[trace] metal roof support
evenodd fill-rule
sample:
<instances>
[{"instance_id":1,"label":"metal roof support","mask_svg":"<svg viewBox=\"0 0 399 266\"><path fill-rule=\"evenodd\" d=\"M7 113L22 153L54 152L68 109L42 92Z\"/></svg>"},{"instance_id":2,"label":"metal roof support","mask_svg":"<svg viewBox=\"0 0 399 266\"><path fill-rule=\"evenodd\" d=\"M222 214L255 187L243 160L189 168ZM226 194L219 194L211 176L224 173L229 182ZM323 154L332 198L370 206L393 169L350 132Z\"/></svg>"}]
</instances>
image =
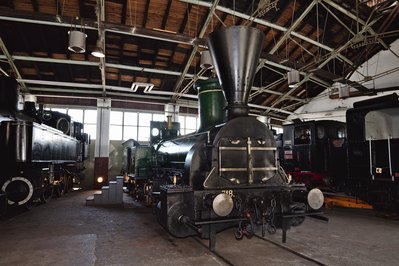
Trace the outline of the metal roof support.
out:
<instances>
[{"instance_id":1,"label":"metal roof support","mask_svg":"<svg viewBox=\"0 0 399 266\"><path fill-rule=\"evenodd\" d=\"M216 10L238 17L249 20L251 20L255 23L272 28L276 30L285 32L288 30L287 28L267 21L262 19L254 18L246 14L235 11L221 6L216 6ZM318 42L312 39L292 30L291 35L298 38L310 43L321 48L330 52L334 50L334 49L328 46ZM179 0L179 1L192 4L206 7L210 7L212 3L202 1L194 0ZM349 64L353 64L349 59L342 55L339 55L339 59L340 58Z\"/></svg>"},{"instance_id":2,"label":"metal roof support","mask_svg":"<svg viewBox=\"0 0 399 266\"><path fill-rule=\"evenodd\" d=\"M324 1L328 4L347 16L360 23L365 29L366 27L366 31L375 36L375 37L382 46L387 50L388 50L394 55L399 58L399 55L394 52L378 35L378 33L374 31L370 24L363 20L359 17L340 6L334 2L330 0L322 0Z\"/></svg>"},{"instance_id":3,"label":"metal roof support","mask_svg":"<svg viewBox=\"0 0 399 266\"><path fill-rule=\"evenodd\" d=\"M54 63L74 65L98 66L97 62L88 61L72 60L64 59L46 58L40 57L20 56L12 56L12 60L30 61L35 62L43 62ZM179 72L166 70L139 67L126 65L116 64L107 63L107 67L135 71L152 73L170 75L175 76L179 76L183 73ZM192 78L196 76L191 74L186 74L185 78ZM7 57L3 55L0 55L0 59L7 59ZM199 77L199 79L206 79L206 77Z\"/></svg>"},{"instance_id":4,"label":"metal roof support","mask_svg":"<svg viewBox=\"0 0 399 266\"><path fill-rule=\"evenodd\" d=\"M363 26L370 34L375 35L381 45L386 49L391 51L392 52L390 48L382 39L378 37L376 32L372 29L370 24L368 24L358 16L352 13L338 4L331 0L321 0L323 1L334 8L347 16L363 25Z\"/></svg>"},{"instance_id":5,"label":"metal roof support","mask_svg":"<svg viewBox=\"0 0 399 266\"><path fill-rule=\"evenodd\" d=\"M290 36L293 31L299 26L302 21L319 1L320 0L313 0L306 9L290 27L285 31L283 35L270 51L269 54L274 54L280 47ZM262 59L259 64L257 68L257 72L264 66L265 62L266 59Z\"/></svg>"},{"instance_id":6,"label":"metal roof support","mask_svg":"<svg viewBox=\"0 0 399 266\"><path fill-rule=\"evenodd\" d=\"M306 77L307 75L309 80L327 88L331 87L332 86L328 83L314 76L310 76L308 74L308 73L303 71L299 71L301 75ZM276 67L282 69L286 71L290 71L294 69L293 68L267 60L267 59L264 60L265 64Z\"/></svg>"},{"instance_id":7,"label":"metal roof support","mask_svg":"<svg viewBox=\"0 0 399 266\"><path fill-rule=\"evenodd\" d=\"M96 94L101 95L102 93L100 89L102 89L102 84L94 84L78 83L68 82L48 81L32 80L26 79L22 79L17 81L28 83L26 84L54 86L54 88L48 88L31 87L30 91L55 92L59 93L62 92L84 94ZM131 93L130 87L106 86L108 96L110 95L123 96L131 98L148 99L169 100L169 97L161 97L164 96L171 96L175 94L172 92L152 91L143 95ZM267 110L281 113L286 114L293 114L293 112L282 109L270 107L263 106L254 104L249 104L250 107L257 109ZM198 99L196 95L188 95L186 94L181 96L187 98L178 105L181 105L189 99ZM82 90L74 90L60 87L82 88ZM62 97L60 96L53 96L56 97Z\"/></svg>"},{"instance_id":8,"label":"metal roof support","mask_svg":"<svg viewBox=\"0 0 399 266\"><path fill-rule=\"evenodd\" d=\"M104 31L109 32L133 36L146 38L170 42L191 45L195 43L201 44L201 40L184 35L180 34L176 34L149 29L144 28L132 27L103 22L102 25ZM70 28L71 24L70 21L58 21L56 16L36 13L30 13L18 12L11 10L6 10L0 9L0 20L45 25L56 26L61 27ZM97 22L93 20L84 19L83 21L86 26L85 27L86 30L98 30Z\"/></svg>"},{"instance_id":9,"label":"metal roof support","mask_svg":"<svg viewBox=\"0 0 399 266\"><path fill-rule=\"evenodd\" d=\"M184 78L188 71L191 64L195 57L195 55L198 49L198 45L194 44L191 53L182 73L175 86L174 91L174 92L178 93L181 86L183 82ZM214 12L217 6L218 6L219 0L215 0L209 8L209 11L206 19L203 25L199 34L198 33L198 38L202 38L204 35L208 26L211 21ZM180 92L179 94L175 94L171 99L175 101L179 97L181 96Z\"/></svg>"},{"instance_id":10,"label":"metal roof support","mask_svg":"<svg viewBox=\"0 0 399 266\"><path fill-rule=\"evenodd\" d=\"M248 104L249 107L265 110L270 111L275 111L280 113L289 114L289 115L294 114L293 112L277 108L270 107L259 105L252 104Z\"/></svg>"},{"instance_id":11,"label":"metal roof support","mask_svg":"<svg viewBox=\"0 0 399 266\"><path fill-rule=\"evenodd\" d=\"M40 57L20 56L12 56L12 60L16 60L38 62L42 62L64 64L75 65L94 66L92 67L98 66L98 62L84 61L63 59L47 58ZM174 76L181 76L183 73L173 71L148 68L144 68L140 67L116 64L107 63L107 67L112 68L128 70L141 72L145 72L158 74L162 74ZM279 95L283 95L283 93L275 91L268 89L269 86L262 88L253 87L253 90L260 90L267 93ZM269 61L265 63L289 71L291 68ZM190 78L207 79L207 77L199 76L190 74L186 74L185 77ZM306 102L306 100L295 97L289 97L289 99L301 102ZM42 82L38 80L36 84L45 85L46 81ZM329 87L329 84L327 84L323 81L320 82L323 82L322 86ZM101 85L91 84L90 85L85 87L96 86L96 88ZM7 57L3 55L0 55L0 59L7 59ZM316 80L319 78L312 77L317 84L321 84ZM260 93L254 92L256 94L252 97ZM300 72L303 76L305 73ZM110 85L105 87L110 88ZM70 84L76 84L75 82Z\"/></svg>"},{"instance_id":12,"label":"metal roof support","mask_svg":"<svg viewBox=\"0 0 399 266\"><path fill-rule=\"evenodd\" d=\"M276 91L269 89L285 81L286 79L287 78L283 77L279 79L266 86L262 87L252 87L252 90L250 91L253 91L249 97L250 102L254 97L255 97L263 92L271 94L278 95L282 96L284 93ZM296 97L288 96L288 99L299 102L303 103L307 103L308 101L305 99L298 98Z\"/></svg>"},{"instance_id":13,"label":"metal roof support","mask_svg":"<svg viewBox=\"0 0 399 266\"><path fill-rule=\"evenodd\" d=\"M329 9L321 0L320 3L325 9L326 9L328 13L334 17L344 28L345 26L345 29L353 35L355 35L357 34L353 32L344 22Z\"/></svg>"},{"instance_id":14,"label":"metal roof support","mask_svg":"<svg viewBox=\"0 0 399 266\"><path fill-rule=\"evenodd\" d=\"M331 60L335 58L343 51L349 46L352 44L353 40L357 36L353 36L349 41L334 51L330 53L329 57L321 63L318 67L320 69L330 62ZM325 82L317 78L312 74L314 73L308 73L310 74L306 74L304 78L298 83L298 87L310 79L317 80L317 82L323 82L319 85L326 83ZM284 95L279 97L272 105L272 107L274 107L279 103L285 99L290 95L297 89L295 88L290 90L285 94ZM373 24L377 22L378 19L372 21L358 33L361 34L368 30Z\"/></svg>"},{"instance_id":15,"label":"metal roof support","mask_svg":"<svg viewBox=\"0 0 399 266\"><path fill-rule=\"evenodd\" d=\"M101 91L95 89L101 89L103 88L101 84L91 84L81 83L67 82L51 81L47 81L24 79L16 79L20 82L24 82L28 84L38 85L53 86L58 88L44 88L32 87L31 91L65 92L72 93L101 93ZM156 99L160 99L165 100L170 98L160 97L161 96L170 96L174 94L173 92L153 91L148 92L144 95L131 93L131 87L105 86L108 91L116 91L128 93L133 97L142 98ZM191 99L197 99L197 95L183 95L183 97ZM86 90L74 90L62 88L60 87L81 88ZM109 94L107 91L107 96Z\"/></svg>"},{"instance_id":16,"label":"metal roof support","mask_svg":"<svg viewBox=\"0 0 399 266\"><path fill-rule=\"evenodd\" d=\"M14 61L8 50L3 41L1 37L0 38L0 48L3 52L5 59L7 59L7 60L13 71L14 71L17 78L20 79L22 78L20 73L18 69L14 63ZM25 83L23 82L19 82L23 89L23 90L27 91L27 88Z\"/></svg>"},{"instance_id":17,"label":"metal roof support","mask_svg":"<svg viewBox=\"0 0 399 266\"><path fill-rule=\"evenodd\" d=\"M147 97L150 101L146 101L141 99L133 99L137 97L137 96L133 98L131 93L112 92L108 92L108 95L123 97L125 98L123 100L119 99L113 99L113 101L134 102L144 104L160 105L164 106L166 104L163 102L155 102L150 100L156 98L160 100L168 101L170 97L157 97L149 98ZM32 91L40 91L35 94L36 96L53 98L67 98L90 99L96 99L99 97L97 96L70 95L67 96L63 95L59 95L40 93L41 91L56 92L60 90L57 88L32 88ZM184 100L184 101L179 102L179 106L191 108L197 108L197 102L193 101ZM85 91L78 92L81 94L89 94L96 95L96 94L100 95L103 93L100 91ZM73 92L72 90L64 90L66 91Z\"/></svg>"}]
</instances>

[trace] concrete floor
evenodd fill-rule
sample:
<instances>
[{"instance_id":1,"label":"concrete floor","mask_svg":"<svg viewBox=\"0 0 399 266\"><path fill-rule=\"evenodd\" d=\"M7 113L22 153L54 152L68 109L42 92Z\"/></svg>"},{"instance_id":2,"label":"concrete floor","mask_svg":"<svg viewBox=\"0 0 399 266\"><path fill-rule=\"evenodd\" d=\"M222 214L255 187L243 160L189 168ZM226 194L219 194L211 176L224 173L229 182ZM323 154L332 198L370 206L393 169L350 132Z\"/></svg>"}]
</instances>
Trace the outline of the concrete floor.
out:
<instances>
[{"instance_id":1,"label":"concrete floor","mask_svg":"<svg viewBox=\"0 0 399 266\"><path fill-rule=\"evenodd\" d=\"M0 222L0 265L190 265L228 265L228 263L206 249L193 238L178 239L171 236L158 225L151 209L130 202L124 207L103 207L85 206L85 198L93 192L74 192L44 205L37 206L33 210ZM353 211L337 209L326 213L331 222L326 223L311 219L307 219L304 224L289 231L286 246L329 265L398 265L399 257L399 221L382 218L370 211ZM315 265L314 263L290 253L274 245L255 238L236 241L233 236L234 230L228 230L217 235L216 251L234 265ZM279 232L268 238L281 242L281 234Z\"/></svg>"}]
</instances>

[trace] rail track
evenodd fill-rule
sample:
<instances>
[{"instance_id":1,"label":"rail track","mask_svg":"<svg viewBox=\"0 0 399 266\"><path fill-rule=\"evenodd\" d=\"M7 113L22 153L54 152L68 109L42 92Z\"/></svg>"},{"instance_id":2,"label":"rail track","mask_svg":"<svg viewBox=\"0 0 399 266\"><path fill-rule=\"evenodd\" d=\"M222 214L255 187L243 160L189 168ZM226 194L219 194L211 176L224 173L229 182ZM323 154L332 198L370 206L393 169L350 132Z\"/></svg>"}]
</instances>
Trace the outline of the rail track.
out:
<instances>
[{"instance_id":1,"label":"rail track","mask_svg":"<svg viewBox=\"0 0 399 266\"><path fill-rule=\"evenodd\" d=\"M224 244L222 248L219 242L214 253L208 250L208 240L201 239L198 237L193 237L193 240L210 252L221 265L232 265L236 266L243 265L253 265L257 264L268 265L319 265L324 266L328 264L293 249L285 245L263 236L256 234L250 239L245 239L242 241L248 241L248 244L244 243L241 241L232 241L228 242L228 246Z\"/></svg>"}]
</instances>

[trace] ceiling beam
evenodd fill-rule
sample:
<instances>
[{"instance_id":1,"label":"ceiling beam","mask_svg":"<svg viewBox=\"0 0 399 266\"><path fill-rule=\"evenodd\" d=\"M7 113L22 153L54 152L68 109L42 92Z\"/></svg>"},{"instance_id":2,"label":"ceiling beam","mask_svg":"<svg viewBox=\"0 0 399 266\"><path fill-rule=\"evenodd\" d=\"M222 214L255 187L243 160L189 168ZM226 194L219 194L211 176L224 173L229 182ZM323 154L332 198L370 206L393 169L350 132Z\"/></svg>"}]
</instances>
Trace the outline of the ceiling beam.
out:
<instances>
[{"instance_id":1,"label":"ceiling beam","mask_svg":"<svg viewBox=\"0 0 399 266\"><path fill-rule=\"evenodd\" d=\"M98 62L87 61L75 60L64 59L46 58L41 57L21 56L11 56L12 60L19 61L17 60L26 61L39 62L54 63L74 65L81 65L97 67L99 65ZM174 71L158 69L151 68L141 67L126 65L119 64L107 63L107 67L121 69L141 72L145 72L158 74L162 74L175 76L179 76L183 73ZM186 74L185 78L192 78L196 76L192 74ZM0 59L7 59L6 55L0 55ZM200 77L200 79L207 79L207 77Z\"/></svg>"},{"instance_id":2,"label":"ceiling beam","mask_svg":"<svg viewBox=\"0 0 399 266\"><path fill-rule=\"evenodd\" d=\"M155 30L116 24L103 22L101 25L105 31L114 33L146 38L163 41L191 45L197 44L203 47L205 40L193 38L183 34L176 34ZM71 20L65 17L37 13L17 11L6 9L0 7L0 20L19 22L34 24L54 26L62 27L70 29L71 25ZM82 19L82 22L86 30L98 30L97 21L89 19Z\"/></svg>"},{"instance_id":3,"label":"ceiling beam","mask_svg":"<svg viewBox=\"0 0 399 266\"><path fill-rule=\"evenodd\" d=\"M330 53L329 57L317 66L317 68L322 68L335 58L343 51L349 47L353 42L353 40L357 37L355 36L354 36L343 45L338 48L334 51ZM291 95L298 88L295 88L290 90L283 95L278 98L272 105L272 107L276 107L277 105L278 104L287 98L287 96ZM310 79L314 79L316 78L313 73L307 73L302 80L298 83L298 87L302 85L302 84ZM361 31L357 34L362 34L366 31L373 25L377 22L378 19L377 19L370 22L360 30ZM325 83L324 80L323 83Z\"/></svg>"},{"instance_id":4,"label":"ceiling beam","mask_svg":"<svg viewBox=\"0 0 399 266\"><path fill-rule=\"evenodd\" d=\"M14 60L12 56L10 54L8 50L1 37L0 38L0 48L2 51L4 55L2 55L2 58L7 60L11 68L14 72L16 77L20 79L21 78L22 78L20 73L14 62ZM24 82L20 82L20 86L21 85L23 89L26 89L26 84L25 86Z\"/></svg>"},{"instance_id":5,"label":"ceiling beam","mask_svg":"<svg viewBox=\"0 0 399 266\"><path fill-rule=\"evenodd\" d=\"M313 0L309 5L293 23L284 33L283 35L268 53L273 54L277 52L280 47L286 40L290 38L291 33L299 26L302 21L310 12L313 8L318 2L320 0ZM263 60L261 60L258 66L256 71L258 72L264 66L265 62L264 58Z\"/></svg>"},{"instance_id":6,"label":"ceiling beam","mask_svg":"<svg viewBox=\"0 0 399 266\"><path fill-rule=\"evenodd\" d=\"M41 90L40 91L54 92L85 93L93 93L91 92L102 93L101 89L104 87L100 84L92 84L72 82L46 81L41 80L21 79L17 79L17 81L26 83L27 84L35 85L52 86L57 88L50 88L48 87L44 88L30 87L30 90L35 91ZM159 99L168 100L173 93L174 92L155 91L151 91L144 94L145 95L132 92L130 87L106 86L106 90L125 92L131 97L144 98ZM182 96L191 99L197 99L197 95L185 95ZM67 87L74 88L76 89L67 89L61 87ZM161 95L168 96L168 98L162 97L158 97ZM76 88L80 88L78 91ZM98 88L100 90L94 90Z\"/></svg>"},{"instance_id":7,"label":"ceiling beam","mask_svg":"<svg viewBox=\"0 0 399 266\"><path fill-rule=\"evenodd\" d=\"M323 1L337 10L350 18L355 21L360 23L365 29L366 27L366 31L373 35L376 35L376 37L380 44L387 50L391 50L389 46L380 38L378 37L376 32L372 29L370 24L363 20L357 15L352 13L348 10L344 8L338 4L331 0L321 0ZM357 33L360 34L360 33L361 32Z\"/></svg>"},{"instance_id":8,"label":"ceiling beam","mask_svg":"<svg viewBox=\"0 0 399 266\"><path fill-rule=\"evenodd\" d=\"M22 79L17 80L26 84L39 85L54 86L54 88L48 88L30 87L30 91L37 92L69 93L84 94L91 94L102 95L102 84L93 84L81 83L69 82L47 81L38 80ZM111 86L107 86L107 95L114 95L123 96L131 98L151 99L162 100L170 100L169 96L171 96L175 93L172 92L158 91L151 91L143 95L143 94L132 93L131 88L125 87ZM272 111L284 114L293 114L293 112L282 109L264 106L253 104L248 104L250 108ZM197 99L197 95L191 95L185 94L181 96L189 99ZM80 88L79 90L62 88L63 87ZM187 102L186 98L182 103ZM166 98L161 96L168 96Z\"/></svg>"},{"instance_id":9,"label":"ceiling beam","mask_svg":"<svg viewBox=\"0 0 399 266\"><path fill-rule=\"evenodd\" d=\"M185 76L189 69L197 51L199 46L195 45L194 45L190 55L182 72L182 74L179 78L175 86L174 91L176 94L172 97L172 101L174 101L179 97L180 97L182 93L179 93L179 90L184 80ZM209 8L209 11L201 30L198 35L198 38L203 38L204 34L205 34L209 24L210 23L213 16L213 14L217 6L218 6L219 0L215 0L211 5Z\"/></svg>"},{"instance_id":10,"label":"ceiling beam","mask_svg":"<svg viewBox=\"0 0 399 266\"><path fill-rule=\"evenodd\" d=\"M275 29L276 30L284 32L288 31L287 28L270 22L262 19L254 18L246 14L238 12L222 6L216 6L216 10L238 17L245 19L250 20L254 23ZM295 31L291 31L291 35L298 38L310 43L321 48L330 52L334 50L334 49L326 45L316 41ZM179 0L179 1L192 4L206 7L210 7L212 5L211 3L197 0ZM349 59L342 55L337 56L347 63L352 63Z\"/></svg>"}]
</instances>

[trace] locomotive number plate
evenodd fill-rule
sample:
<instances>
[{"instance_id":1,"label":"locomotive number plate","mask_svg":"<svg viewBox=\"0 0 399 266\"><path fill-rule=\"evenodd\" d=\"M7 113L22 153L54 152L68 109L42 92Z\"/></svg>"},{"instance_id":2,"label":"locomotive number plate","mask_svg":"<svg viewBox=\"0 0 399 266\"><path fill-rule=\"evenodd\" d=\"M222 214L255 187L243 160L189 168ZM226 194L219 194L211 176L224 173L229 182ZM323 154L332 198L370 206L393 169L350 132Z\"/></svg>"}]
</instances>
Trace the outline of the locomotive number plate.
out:
<instances>
[{"instance_id":1,"label":"locomotive number plate","mask_svg":"<svg viewBox=\"0 0 399 266\"><path fill-rule=\"evenodd\" d=\"M233 190L222 190L222 193L224 193L228 195L232 198L234 197L234 195Z\"/></svg>"}]
</instances>

